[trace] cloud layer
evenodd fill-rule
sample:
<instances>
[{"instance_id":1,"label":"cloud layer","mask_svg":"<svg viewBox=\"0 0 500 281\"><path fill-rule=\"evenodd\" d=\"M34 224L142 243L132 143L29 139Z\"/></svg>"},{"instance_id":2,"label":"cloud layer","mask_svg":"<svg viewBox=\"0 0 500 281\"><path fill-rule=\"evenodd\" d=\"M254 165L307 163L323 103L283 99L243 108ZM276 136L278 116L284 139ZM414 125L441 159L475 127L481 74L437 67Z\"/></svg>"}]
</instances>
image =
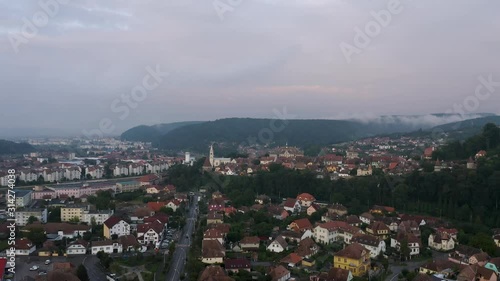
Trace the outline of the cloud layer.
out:
<instances>
[{"instance_id":1,"label":"cloud layer","mask_svg":"<svg viewBox=\"0 0 500 281\"><path fill-rule=\"evenodd\" d=\"M340 115L356 115L423 114L448 111L474 93L480 76L493 75L495 81L500 81L500 19L497 14L500 2L483 0L401 1L402 12L393 16L389 25L382 28L366 47L348 63L339 47L342 41L353 45L356 27L362 29L374 19L371 13L386 9L389 1L297 0L243 0L225 12L221 21L212 1L170 0L128 0L90 1L76 0L60 6L58 12L26 43L19 45L19 53L14 53L9 37L22 35L23 18L30 19L42 9L36 1L4 1L0 3L0 90L2 101L0 128L42 128L62 130L69 133L79 133L83 129L95 129L103 118L111 118L117 127L116 134L135 125L161 123L185 120L207 120L226 117L273 117L273 108L285 108L299 118L327 118ZM109 108L113 101L142 83L147 66L157 66L172 74L123 120ZM500 87L469 113L482 112L500 113ZM238 1L219 0L224 4Z\"/></svg>"}]
</instances>

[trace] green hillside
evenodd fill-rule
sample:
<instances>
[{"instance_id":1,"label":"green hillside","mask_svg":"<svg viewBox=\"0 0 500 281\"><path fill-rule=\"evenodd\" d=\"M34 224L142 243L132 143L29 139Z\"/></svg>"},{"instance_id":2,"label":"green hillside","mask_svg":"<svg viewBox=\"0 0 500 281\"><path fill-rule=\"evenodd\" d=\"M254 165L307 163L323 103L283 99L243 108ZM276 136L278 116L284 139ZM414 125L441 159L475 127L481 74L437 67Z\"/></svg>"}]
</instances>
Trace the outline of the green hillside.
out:
<instances>
[{"instance_id":1,"label":"green hillside","mask_svg":"<svg viewBox=\"0 0 500 281\"><path fill-rule=\"evenodd\" d=\"M10 141L4 140L0 140L0 153L1 155L10 154L22 154L31 152L36 151L34 147L27 143L18 143Z\"/></svg>"}]
</instances>

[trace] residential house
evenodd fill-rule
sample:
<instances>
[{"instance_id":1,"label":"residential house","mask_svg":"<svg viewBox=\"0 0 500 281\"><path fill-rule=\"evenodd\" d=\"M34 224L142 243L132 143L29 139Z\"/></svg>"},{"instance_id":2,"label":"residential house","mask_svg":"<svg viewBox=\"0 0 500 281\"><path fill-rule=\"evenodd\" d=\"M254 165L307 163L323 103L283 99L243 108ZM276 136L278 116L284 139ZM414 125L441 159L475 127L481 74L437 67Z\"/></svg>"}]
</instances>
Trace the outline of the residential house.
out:
<instances>
[{"instance_id":1,"label":"residential house","mask_svg":"<svg viewBox=\"0 0 500 281\"><path fill-rule=\"evenodd\" d=\"M350 239L356 234L362 232L362 230L356 227L350 225L346 222L342 221L332 221L324 223L318 224L314 229L313 236L315 240L319 243L326 244L330 244L336 241L350 243Z\"/></svg>"},{"instance_id":2,"label":"residential house","mask_svg":"<svg viewBox=\"0 0 500 281\"><path fill-rule=\"evenodd\" d=\"M329 216L330 215L333 215L344 216L348 214L348 211L346 207L339 203L336 203L332 205L327 207Z\"/></svg>"},{"instance_id":3,"label":"residential house","mask_svg":"<svg viewBox=\"0 0 500 281\"><path fill-rule=\"evenodd\" d=\"M112 235L116 235L119 237L125 235L129 235L130 233L130 224L125 221L122 219L116 216L112 216L104 222L104 237L111 239Z\"/></svg>"},{"instance_id":4,"label":"residential house","mask_svg":"<svg viewBox=\"0 0 500 281\"><path fill-rule=\"evenodd\" d=\"M212 211L208 213L207 218L207 224L212 224L223 223L223 215L214 211Z\"/></svg>"},{"instance_id":5,"label":"residential house","mask_svg":"<svg viewBox=\"0 0 500 281\"><path fill-rule=\"evenodd\" d=\"M283 207L284 209L285 210L292 213L297 213L301 212L302 206L299 200L291 198L288 198L284 203Z\"/></svg>"},{"instance_id":6,"label":"residential house","mask_svg":"<svg viewBox=\"0 0 500 281\"><path fill-rule=\"evenodd\" d=\"M290 279L290 271L281 265L279 265L275 267L271 267L268 273L271 277L271 281L285 281L289 279Z\"/></svg>"},{"instance_id":7,"label":"residential house","mask_svg":"<svg viewBox=\"0 0 500 281\"><path fill-rule=\"evenodd\" d=\"M203 237L203 241L208 240L216 240L222 245L224 245L224 237L225 237L224 233L220 230L216 228L210 228L205 231Z\"/></svg>"},{"instance_id":8,"label":"residential house","mask_svg":"<svg viewBox=\"0 0 500 281\"><path fill-rule=\"evenodd\" d=\"M280 253L287 250L288 248L288 244L284 238L280 235L278 235L269 245L267 248L267 250L272 252L279 253Z\"/></svg>"},{"instance_id":9,"label":"residential house","mask_svg":"<svg viewBox=\"0 0 500 281\"><path fill-rule=\"evenodd\" d=\"M353 276L351 272L350 271L345 269L332 267L329 271L330 272L322 272L316 275L312 275L309 280L312 281L351 281L353 280Z\"/></svg>"},{"instance_id":10,"label":"residential house","mask_svg":"<svg viewBox=\"0 0 500 281\"><path fill-rule=\"evenodd\" d=\"M247 237L244 237L240 242L240 246L243 251L255 251L259 249L260 243L260 238L256 236L251 236Z\"/></svg>"},{"instance_id":11,"label":"residential house","mask_svg":"<svg viewBox=\"0 0 500 281\"><path fill-rule=\"evenodd\" d=\"M175 212L181 205L181 201L176 199L172 200L170 200L166 203L166 207L171 209ZM213 211L212 209L211 211Z\"/></svg>"},{"instance_id":12,"label":"residential house","mask_svg":"<svg viewBox=\"0 0 500 281\"><path fill-rule=\"evenodd\" d=\"M390 231L386 224L380 221L374 221L366 228L366 232L369 234L373 235L382 239L383 240L387 239L389 237Z\"/></svg>"},{"instance_id":13,"label":"residential house","mask_svg":"<svg viewBox=\"0 0 500 281\"><path fill-rule=\"evenodd\" d=\"M397 237L392 237L391 240L391 247L397 249L395 250L400 251L402 242L406 242L409 248L409 258L416 256L420 254L420 249L422 245L420 239L413 234L411 233L407 233L400 231L399 230L396 236Z\"/></svg>"},{"instance_id":14,"label":"residential house","mask_svg":"<svg viewBox=\"0 0 500 281\"><path fill-rule=\"evenodd\" d=\"M304 259L308 259L317 254L319 250L319 246L316 244L312 238L305 238L299 242L299 244L295 251L298 255Z\"/></svg>"},{"instance_id":15,"label":"residential house","mask_svg":"<svg viewBox=\"0 0 500 281\"><path fill-rule=\"evenodd\" d=\"M206 264L222 264L225 256L225 251L221 243L217 240L203 240L202 245L202 262Z\"/></svg>"},{"instance_id":16,"label":"residential house","mask_svg":"<svg viewBox=\"0 0 500 281\"><path fill-rule=\"evenodd\" d=\"M445 233L438 232L435 234L430 234L428 239L428 243L429 247L435 250L440 251L449 251L454 249L455 245L455 240L449 235Z\"/></svg>"},{"instance_id":17,"label":"residential house","mask_svg":"<svg viewBox=\"0 0 500 281\"><path fill-rule=\"evenodd\" d=\"M280 263L285 264L290 268L298 266L302 262L303 258L298 255L297 253L293 252L288 255L280 260Z\"/></svg>"},{"instance_id":18,"label":"residential house","mask_svg":"<svg viewBox=\"0 0 500 281\"><path fill-rule=\"evenodd\" d=\"M31 254L35 252L36 248L36 247L29 239L25 238L15 239L15 255L18 256L26 256Z\"/></svg>"},{"instance_id":19,"label":"residential house","mask_svg":"<svg viewBox=\"0 0 500 281\"><path fill-rule=\"evenodd\" d=\"M424 274L428 274L432 275L437 274L441 275L447 278L459 268L457 264L450 261L446 259L440 259L436 260L433 260L426 263L420 266L419 271L419 273Z\"/></svg>"},{"instance_id":20,"label":"residential house","mask_svg":"<svg viewBox=\"0 0 500 281\"><path fill-rule=\"evenodd\" d=\"M226 272L221 266L215 265L212 265L205 267L203 271L199 277L197 281L234 281L234 279L228 276L227 276Z\"/></svg>"},{"instance_id":21,"label":"residential house","mask_svg":"<svg viewBox=\"0 0 500 281\"><path fill-rule=\"evenodd\" d=\"M161 240L163 236L164 230L164 225L158 221L154 220L156 221L140 224L137 227L137 238L139 242L143 245L157 245Z\"/></svg>"},{"instance_id":22,"label":"residential house","mask_svg":"<svg viewBox=\"0 0 500 281\"><path fill-rule=\"evenodd\" d=\"M480 252L482 253L477 253L473 255L469 258L469 264L474 265L472 264L476 264L480 266L484 266L488 261L490 259L489 255L485 252Z\"/></svg>"},{"instance_id":23,"label":"residential house","mask_svg":"<svg viewBox=\"0 0 500 281\"><path fill-rule=\"evenodd\" d=\"M67 246L66 250L66 254L69 255L84 255L87 253L88 245L89 245L88 242L82 239L78 239L78 240L72 242Z\"/></svg>"},{"instance_id":24,"label":"residential house","mask_svg":"<svg viewBox=\"0 0 500 281\"><path fill-rule=\"evenodd\" d=\"M291 223L289 224L287 228L290 230L303 233L304 232L307 230L308 230L312 229L312 225L308 218L303 218L301 219L295 220Z\"/></svg>"},{"instance_id":25,"label":"residential house","mask_svg":"<svg viewBox=\"0 0 500 281\"><path fill-rule=\"evenodd\" d=\"M371 264L370 255L370 251L365 248L359 243L352 243L341 250L334 255L333 263L335 268L340 268L348 270L352 272L353 276L360 277L365 275L369 271Z\"/></svg>"},{"instance_id":26,"label":"residential house","mask_svg":"<svg viewBox=\"0 0 500 281\"><path fill-rule=\"evenodd\" d=\"M97 253L102 251L102 252L110 254L117 253L122 253L123 249L122 244L115 240L104 240L100 241L93 241L92 244L91 249L91 253L92 255L96 255Z\"/></svg>"},{"instance_id":27,"label":"residential house","mask_svg":"<svg viewBox=\"0 0 500 281\"><path fill-rule=\"evenodd\" d=\"M385 241L375 236L368 234L361 234L361 233L353 236L352 240L351 238L351 243L357 243L361 245L370 251L370 256L371 258L375 258L384 253L385 253L386 249Z\"/></svg>"},{"instance_id":28,"label":"residential house","mask_svg":"<svg viewBox=\"0 0 500 281\"><path fill-rule=\"evenodd\" d=\"M301 202L301 206L306 208L316 201L315 197L308 193L301 193L303 194L299 194L296 199Z\"/></svg>"},{"instance_id":29,"label":"residential house","mask_svg":"<svg viewBox=\"0 0 500 281\"><path fill-rule=\"evenodd\" d=\"M219 198L214 198L209 201L208 207L209 211L214 211L219 212L224 211L225 206L225 202L223 198L217 197Z\"/></svg>"},{"instance_id":30,"label":"residential house","mask_svg":"<svg viewBox=\"0 0 500 281\"><path fill-rule=\"evenodd\" d=\"M350 215L346 217L346 221L349 225L357 227L360 227L362 223L362 221L355 215Z\"/></svg>"},{"instance_id":31,"label":"residential house","mask_svg":"<svg viewBox=\"0 0 500 281\"><path fill-rule=\"evenodd\" d=\"M460 264L469 264L469 259L474 255L482 252L481 250L476 248L465 245L460 245L456 246L455 251L449 254L449 260Z\"/></svg>"},{"instance_id":32,"label":"residential house","mask_svg":"<svg viewBox=\"0 0 500 281\"><path fill-rule=\"evenodd\" d=\"M307 208L306 212L308 216L310 216L321 209L319 205L312 203L314 204L312 204Z\"/></svg>"},{"instance_id":33,"label":"residential house","mask_svg":"<svg viewBox=\"0 0 500 281\"><path fill-rule=\"evenodd\" d=\"M140 248L140 244L136 237L133 235L123 235L125 236L120 236L118 239L119 242L122 246L123 251L126 252L135 251Z\"/></svg>"},{"instance_id":34,"label":"residential house","mask_svg":"<svg viewBox=\"0 0 500 281\"><path fill-rule=\"evenodd\" d=\"M363 213L359 216L359 218L360 220L364 223L368 225L370 225L374 219L375 219L373 215L367 212Z\"/></svg>"},{"instance_id":35,"label":"residential house","mask_svg":"<svg viewBox=\"0 0 500 281\"><path fill-rule=\"evenodd\" d=\"M226 271L230 272L237 273L240 271L246 271L250 272L251 270L251 264L249 260L245 258L237 258L233 259L226 259L224 262L224 267Z\"/></svg>"}]
</instances>

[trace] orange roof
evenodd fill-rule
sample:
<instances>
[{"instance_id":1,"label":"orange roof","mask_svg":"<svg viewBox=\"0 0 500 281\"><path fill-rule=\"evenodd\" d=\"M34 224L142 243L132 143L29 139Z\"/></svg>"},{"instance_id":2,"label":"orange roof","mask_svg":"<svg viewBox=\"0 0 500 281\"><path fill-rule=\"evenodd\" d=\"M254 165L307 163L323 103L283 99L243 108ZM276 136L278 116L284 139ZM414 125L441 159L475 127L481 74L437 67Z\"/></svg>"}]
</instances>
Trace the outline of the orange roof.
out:
<instances>
[{"instance_id":1,"label":"orange roof","mask_svg":"<svg viewBox=\"0 0 500 281\"><path fill-rule=\"evenodd\" d=\"M280 261L283 263L292 264L296 264L302 261L302 257L301 257L296 253L292 252L294 253L291 253Z\"/></svg>"},{"instance_id":2,"label":"orange roof","mask_svg":"<svg viewBox=\"0 0 500 281\"><path fill-rule=\"evenodd\" d=\"M306 201L314 201L316 200L315 197L308 193L302 193L297 196L297 200Z\"/></svg>"},{"instance_id":3,"label":"orange roof","mask_svg":"<svg viewBox=\"0 0 500 281\"><path fill-rule=\"evenodd\" d=\"M160 211L161 208L165 206L166 206L167 203L165 202L148 202L147 205L147 207L156 212Z\"/></svg>"}]
</instances>

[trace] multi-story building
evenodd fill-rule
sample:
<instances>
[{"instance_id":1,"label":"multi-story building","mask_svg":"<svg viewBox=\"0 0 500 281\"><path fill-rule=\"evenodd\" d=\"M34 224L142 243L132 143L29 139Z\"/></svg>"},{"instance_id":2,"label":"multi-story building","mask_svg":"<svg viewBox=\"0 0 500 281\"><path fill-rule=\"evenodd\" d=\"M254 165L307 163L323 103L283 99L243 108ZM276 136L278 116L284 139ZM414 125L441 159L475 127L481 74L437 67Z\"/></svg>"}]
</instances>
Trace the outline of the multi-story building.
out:
<instances>
[{"instance_id":1,"label":"multi-story building","mask_svg":"<svg viewBox=\"0 0 500 281\"><path fill-rule=\"evenodd\" d=\"M367 273L370 268L370 251L365 248L359 243L352 243L340 251L335 254L333 262L335 268L340 268L348 270L352 272L353 276L359 277L363 276Z\"/></svg>"},{"instance_id":2,"label":"multi-story building","mask_svg":"<svg viewBox=\"0 0 500 281\"><path fill-rule=\"evenodd\" d=\"M130 225L122 219L118 217L114 216L112 216L104 222L104 237L108 238L109 239L115 234L119 237L125 235L129 235L130 233Z\"/></svg>"},{"instance_id":3,"label":"multi-story building","mask_svg":"<svg viewBox=\"0 0 500 281\"><path fill-rule=\"evenodd\" d=\"M336 241L342 241L346 243L350 243L351 238L355 235L363 232L360 228L350 225L346 222L342 221L331 221L326 223L318 224L314 229L313 236L318 243L327 244L332 243Z\"/></svg>"},{"instance_id":4,"label":"multi-story building","mask_svg":"<svg viewBox=\"0 0 500 281\"><path fill-rule=\"evenodd\" d=\"M34 217L39 221L42 223L46 223L47 221L47 209L25 209L21 210L16 210L15 215L16 221L16 225L20 226L24 226L28 224L28 221L30 217Z\"/></svg>"},{"instance_id":5,"label":"multi-story building","mask_svg":"<svg viewBox=\"0 0 500 281\"><path fill-rule=\"evenodd\" d=\"M86 206L72 205L64 207L61 208L61 221L64 222L75 221L79 222L83 220L83 215L87 208Z\"/></svg>"},{"instance_id":6,"label":"multi-story building","mask_svg":"<svg viewBox=\"0 0 500 281\"><path fill-rule=\"evenodd\" d=\"M32 198L32 191L28 190L18 190L16 191L15 192L16 199L15 203L16 207L20 208L27 207L30 205Z\"/></svg>"},{"instance_id":7,"label":"multi-story building","mask_svg":"<svg viewBox=\"0 0 500 281\"><path fill-rule=\"evenodd\" d=\"M83 214L81 222L85 222L90 225L94 222L97 225L101 225L113 215L114 211L112 210L99 210L97 211L85 211Z\"/></svg>"},{"instance_id":8,"label":"multi-story building","mask_svg":"<svg viewBox=\"0 0 500 281\"><path fill-rule=\"evenodd\" d=\"M127 182L122 182L116 183L116 192L119 193L126 192L130 192L134 191L139 190L141 186L139 181L125 181Z\"/></svg>"}]
</instances>

